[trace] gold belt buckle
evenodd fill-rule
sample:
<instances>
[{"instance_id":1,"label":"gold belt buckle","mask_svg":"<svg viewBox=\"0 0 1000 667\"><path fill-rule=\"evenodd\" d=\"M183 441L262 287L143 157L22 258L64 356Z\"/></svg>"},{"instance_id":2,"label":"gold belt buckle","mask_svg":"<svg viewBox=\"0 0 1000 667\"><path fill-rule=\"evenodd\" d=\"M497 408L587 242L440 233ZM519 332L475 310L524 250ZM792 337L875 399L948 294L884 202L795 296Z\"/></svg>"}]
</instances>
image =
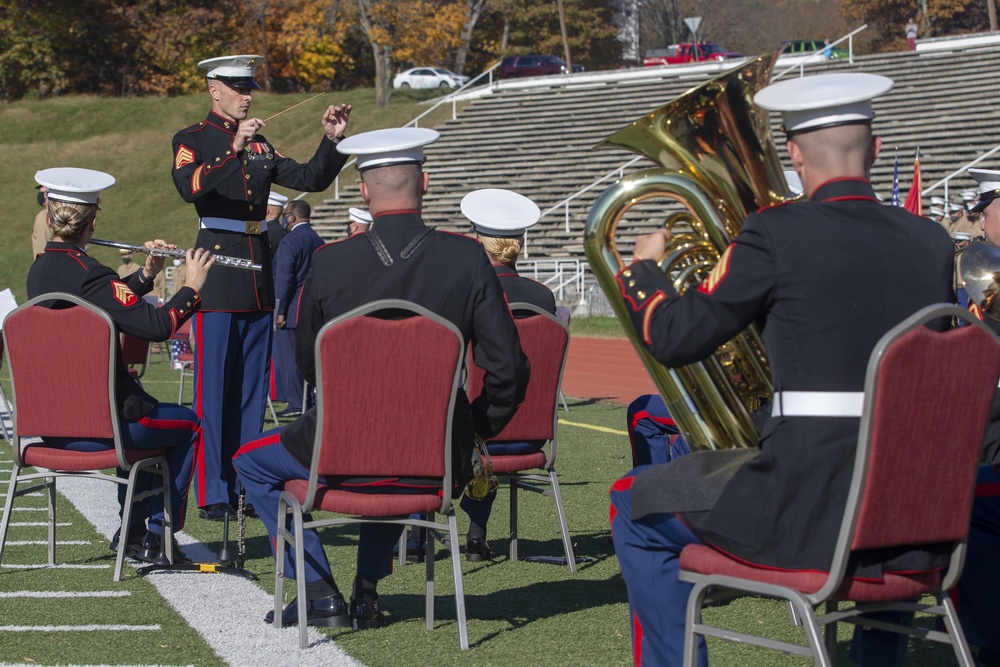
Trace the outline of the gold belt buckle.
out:
<instances>
[{"instance_id":1,"label":"gold belt buckle","mask_svg":"<svg viewBox=\"0 0 1000 667\"><path fill-rule=\"evenodd\" d=\"M260 228L261 226L259 221L246 221L246 234L260 234L261 230Z\"/></svg>"}]
</instances>

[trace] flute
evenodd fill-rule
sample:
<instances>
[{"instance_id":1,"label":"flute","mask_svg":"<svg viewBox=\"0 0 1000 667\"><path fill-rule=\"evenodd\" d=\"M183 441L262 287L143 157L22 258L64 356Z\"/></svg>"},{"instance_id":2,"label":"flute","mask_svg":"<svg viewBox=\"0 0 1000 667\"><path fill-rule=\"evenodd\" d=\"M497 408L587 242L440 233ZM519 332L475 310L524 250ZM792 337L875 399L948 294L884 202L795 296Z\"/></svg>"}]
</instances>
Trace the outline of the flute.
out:
<instances>
[{"instance_id":1,"label":"flute","mask_svg":"<svg viewBox=\"0 0 1000 667\"><path fill-rule=\"evenodd\" d=\"M183 249L153 248L142 245L129 244L95 238L91 238L88 243L162 257L185 258L187 251ZM248 269L255 271L262 271L262 266L247 259L222 255L214 255L216 264L237 268Z\"/></svg>"}]
</instances>

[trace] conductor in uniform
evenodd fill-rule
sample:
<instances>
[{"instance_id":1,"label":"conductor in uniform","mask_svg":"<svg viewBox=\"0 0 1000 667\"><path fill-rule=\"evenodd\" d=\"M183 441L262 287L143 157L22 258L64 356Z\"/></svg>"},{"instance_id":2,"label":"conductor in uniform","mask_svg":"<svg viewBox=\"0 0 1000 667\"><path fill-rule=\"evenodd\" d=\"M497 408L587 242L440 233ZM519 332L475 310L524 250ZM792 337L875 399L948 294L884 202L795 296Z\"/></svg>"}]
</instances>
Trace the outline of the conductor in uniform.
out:
<instances>
[{"instance_id":1,"label":"conductor in uniform","mask_svg":"<svg viewBox=\"0 0 1000 667\"><path fill-rule=\"evenodd\" d=\"M789 156L809 201L772 206L751 214L708 278L679 296L656 263L670 236L665 230L637 239L633 262L616 276L640 340L659 361L672 368L700 360L752 323L760 323L775 388L774 407L762 430L759 449L696 452L663 464L637 468L612 486L610 514L613 540L628 590L636 664L681 665L689 585L678 580L680 550L689 543L706 543L751 564L767 568L828 571L852 474L867 363L873 347L885 332L923 306L952 301L953 244L941 226L896 207L880 205L869 182L869 171L882 142L871 134L872 99L892 88L890 78L858 73L820 75L772 84L755 95L757 106L782 112ZM877 631L862 631L860 644L861 664L893 665L901 662L905 646ZM927 563L923 554L878 552L868 568L850 574L879 578L883 571L923 569L944 563ZM697 648L700 665L708 664L703 638ZM876 281L884 288L870 291Z\"/></svg>"},{"instance_id":2,"label":"conductor in uniform","mask_svg":"<svg viewBox=\"0 0 1000 667\"><path fill-rule=\"evenodd\" d=\"M351 109L349 105L329 106L320 117L324 134L312 159L302 164L284 156L259 132L266 124L249 114L253 91L259 89L253 71L264 60L260 56L244 55L209 59L198 64L207 71L207 90L213 104L205 119L176 133L173 139L173 182L183 200L194 204L200 226L196 247L262 264L261 272L219 266L211 275L202 292L202 308L192 324L195 343L195 408L202 421L202 437L196 447L194 483L202 517L221 521L231 511L238 494L231 460L241 443L259 435L262 426L268 387L268 363L274 293L265 214L271 183L301 191L321 191L329 187L347 159L335 147L343 139Z\"/></svg>"},{"instance_id":3,"label":"conductor in uniform","mask_svg":"<svg viewBox=\"0 0 1000 667\"><path fill-rule=\"evenodd\" d=\"M364 133L345 140L337 150L357 154L361 193L374 219L369 231L320 247L313 256L312 271L303 288L297 332L297 362L307 382L316 386L314 346L318 332L327 321L374 300L395 298L412 301L452 322L472 346L472 361L485 370L484 393L470 400L460 391L456 399L452 429L454 479L463 481L469 471L474 432L488 439L507 425L524 396L530 370L495 272L478 243L465 236L440 232L426 225L421 217L422 199L428 188L428 175L422 171L423 147L438 138L438 132L423 128L401 128ZM307 601L293 600L283 611L282 624L295 624L304 606L311 625L377 628L384 622L376 587L378 580L388 574L391 551L400 534L398 525L361 524L356 574L349 607L334 581L323 548L315 531L309 530L304 534ZM240 479L274 543L278 499L286 479L308 479L316 425L315 407L281 430L273 430L241 447L234 462ZM282 554L285 577L296 576L291 553ZM383 488L391 481L371 479ZM462 488L442 490L455 496Z\"/></svg>"}]
</instances>

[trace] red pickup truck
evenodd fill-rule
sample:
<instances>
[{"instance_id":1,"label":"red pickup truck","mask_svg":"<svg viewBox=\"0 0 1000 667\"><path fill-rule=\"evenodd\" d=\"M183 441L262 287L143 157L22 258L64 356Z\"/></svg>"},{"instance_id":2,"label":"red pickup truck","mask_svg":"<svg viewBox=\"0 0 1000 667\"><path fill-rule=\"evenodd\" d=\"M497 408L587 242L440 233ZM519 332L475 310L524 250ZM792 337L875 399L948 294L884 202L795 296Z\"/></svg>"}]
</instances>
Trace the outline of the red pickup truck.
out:
<instances>
[{"instance_id":1,"label":"red pickup truck","mask_svg":"<svg viewBox=\"0 0 1000 667\"><path fill-rule=\"evenodd\" d=\"M702 42L704 43L683 43L672 45L665 49L648 50L643 61L643 66L655 66L690 63L712 60L722 60L743 57L738 53L732 52L712 43Z\"/></svg>"}]
</instances>

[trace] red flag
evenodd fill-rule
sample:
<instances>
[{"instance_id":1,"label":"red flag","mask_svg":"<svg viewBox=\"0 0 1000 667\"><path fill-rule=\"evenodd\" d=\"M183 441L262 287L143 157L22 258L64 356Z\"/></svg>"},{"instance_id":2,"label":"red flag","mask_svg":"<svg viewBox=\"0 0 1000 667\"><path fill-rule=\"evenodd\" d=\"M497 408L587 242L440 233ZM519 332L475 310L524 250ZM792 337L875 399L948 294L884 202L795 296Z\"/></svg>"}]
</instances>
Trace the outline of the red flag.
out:
<instances>
[{"instance_id":1,"label":"red flag","mask_svg":"<svg viewBox=\"0 0 1000 667\"><path fill-rule=\"evenodd\" d=\"M913 180L912 184L904 204L904 208L908 211L916 215L922 215L922 201L921 192L922 188L921 179L920 165L919 146L916 150Z\"/></svg>"}]
</instances>

